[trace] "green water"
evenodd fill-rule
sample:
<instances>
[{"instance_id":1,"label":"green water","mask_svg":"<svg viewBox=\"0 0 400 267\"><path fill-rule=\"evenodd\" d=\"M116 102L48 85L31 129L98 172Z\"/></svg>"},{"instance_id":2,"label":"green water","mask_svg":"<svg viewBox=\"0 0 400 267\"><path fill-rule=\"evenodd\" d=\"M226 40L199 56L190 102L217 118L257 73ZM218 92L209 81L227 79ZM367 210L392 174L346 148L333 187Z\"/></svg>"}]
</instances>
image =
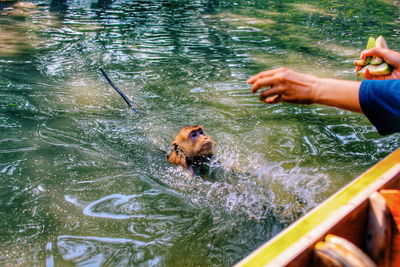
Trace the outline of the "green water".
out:
<instances>
[{"instance_id":1,"label":"green water","mask_svg":"<svg viewBox=\"0 0 400 267\"><path fill-rule=\"evenodd\" d=\"M264 105L250 91L244 80L261 70L282 66L325 77L356 79L352 64L370 36L384 35L392 48L400 49L398 1L220 1L216 0L188 1L139 1L36 1L37 9L7 9L12 3L1 3L0 35L0 266L230 266L236 262L395 149L400 141L400 135L381 137L366 119L361 115L322 106ZM216 155L226 170L213 182L197 177L166 162L166 154L174 135L182 125L202 124L218 144ZM115 83L129 95L141 110L138 114L133 113L99 73L100 67L106 70Z\"/></svg>"}]
</instances>

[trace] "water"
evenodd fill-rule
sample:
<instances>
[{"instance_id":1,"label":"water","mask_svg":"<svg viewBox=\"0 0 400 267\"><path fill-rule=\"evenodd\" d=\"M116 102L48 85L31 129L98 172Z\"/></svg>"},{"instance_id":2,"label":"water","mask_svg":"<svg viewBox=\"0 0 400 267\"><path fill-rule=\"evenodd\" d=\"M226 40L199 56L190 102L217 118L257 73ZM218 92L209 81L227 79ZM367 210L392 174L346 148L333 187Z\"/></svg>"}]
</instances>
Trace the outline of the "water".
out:
<instances>
[{"instance_id":1,"label":"water","mask_svg":"<svg viewBox=\"0 0 400 267\"><path fill-rule=\"evenodd\" d=\"M163 1L105 1L36 1L37 8L9 10L12 3L1 2L0 31L0 265L96 266L230 266L236 262L395 149L400 141L399 135L381 137L362 115L322 106L264 105L251 95L245 79L261 70L282 66L325 77L356 79L351 60L357 57L369 36L384 35L392 48L399 48L398 1L285 1ZM199 178L166 162L166 154L174 135L182 125L201 124L218 143L217 156L226 170L214 182ZM140 109L139 114L132 113L99 73L99 67L104 68L114 82L130 96Z\"/></svg>"}]
</instances>

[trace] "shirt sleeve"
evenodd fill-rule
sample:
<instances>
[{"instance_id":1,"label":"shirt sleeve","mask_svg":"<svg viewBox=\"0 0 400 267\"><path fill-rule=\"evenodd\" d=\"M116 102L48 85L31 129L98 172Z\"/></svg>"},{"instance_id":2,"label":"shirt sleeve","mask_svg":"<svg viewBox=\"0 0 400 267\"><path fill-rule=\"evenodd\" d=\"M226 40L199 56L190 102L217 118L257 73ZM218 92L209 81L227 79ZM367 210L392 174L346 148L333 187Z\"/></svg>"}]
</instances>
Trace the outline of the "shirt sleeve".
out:
<instances>
[{"instance_id":1,"label":"shirt sleeve","mask_svg":"<svg viewBox=\"0 0 400 267\"><path fill-rule=\"evenodd\" d=\"M373 125L375 126L379 134L384 135L390 134L396 132L400 132L400 80L364 80L361 85L359 93L359 99L362 111Z\"/></svg>"}]
</instances>

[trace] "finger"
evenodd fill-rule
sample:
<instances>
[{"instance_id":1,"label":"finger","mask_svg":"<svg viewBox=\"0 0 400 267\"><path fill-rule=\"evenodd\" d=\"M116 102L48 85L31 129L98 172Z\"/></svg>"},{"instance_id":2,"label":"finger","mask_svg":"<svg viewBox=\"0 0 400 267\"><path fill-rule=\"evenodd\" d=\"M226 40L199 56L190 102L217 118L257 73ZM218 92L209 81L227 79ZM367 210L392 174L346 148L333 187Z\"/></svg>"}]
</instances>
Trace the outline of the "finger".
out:
<instances>
[{"instance_id":1,"label":"finger","mask_svg":"<svg viewBox=\"0 0 400 267\"><path fill-rule=\"evenodd\" d=\"M248 84L252 84L256 81L261 78L267 77L275 74L277 69L273 69L269 70L263 71L249 78L247 81Z\"/></svg>"},{"instance_id":2,"label":"finger","mask_svg":"<svg viewBox=\"0 0 400 267\"><path fill-rule=\"evenodd\" d=\"M384 55L386 55L382 48L376 48L376 47L374 48L361 51L360 58L364 59L369 56L375 56L384 57ZM387 50L389 49L384 49Z\"/></svg>"},{"instance_id":3,"label":"finger","mask_svg":"<svg viewBox=\"0 0 400 267\"><path fill-rule=\"evenodd\" d=\"M366 68L364 75L365 78L368 79L372 79L372 77L371 73L370 73L368 68Z\"/></svg>"},{"instance_id":4,"label":"finger","mask_svg":"<svg viewBox=\"0 0 400 267\"><path fill-rule=\"evenodd\" d=\"M267 103L266 101L267 99L272 100L276 100L275 96L280 96L282 92L282 89L280 88L273 88L265 90L259 95L259 100Z\"/></svg>"},{"instance_id":5,"label":"finger","mask_svg":"<svg viewBox=\"0 0 400 267\"><path fill-rule=\"evenodd\" d=\"M280 101L281 99L281 95L277 94L266 98L264 101L266 104L272 104L277 103L282 101Z\"/></svg>"},{"instance_id":6,"label":"finger","mask_svg":"<svg viewBox=\"0 0 400 267\"><path fill-rule=\"evenodd\" d=\"M252 94L256 93L260 88L269 86L273 86L277 81L276 77L272 76L273 77L267 77L258 79L253 85L251 89L252 90Z\"/></svg>"},{"instance_id":7,"label":"finger","mask_svg":"<svg viewBox=\"0 0 400 267\"><path fill-rule=\"evenodd\" d=\"M362 67L360 66L356 66L356 71L357 73L360 69L361 70Z\"/></svg>"},{"instance_id":8,"label":"finger","mask_svg":"<svg viewBox=\"0 0 400 267\"><path fill-rule=\"evenodd\" d=\"M248 84L252 84L256 81L261 78L263 78L274 75L279 72L283 71L286 68L276 68L274 69L263 71L259 73L258 74L251 77L246 81Z\"/></svg>"},{"instance_id":9,"label":"finger","mask_svg":"<svg viewBox=\"0 0 400 267\"><path fill-rule=\"evenodd\" d=\"M362 51L360 56L363 58L370 56L376 56L381 57L384 61L393 66L397 68L400 67L400 53L397 52L393 50L382 48L378 48L376 47L371 49Z\"/></svg>"},{"instance_id":10,"label":"finger","mask_svg":"<svg viewBox=\"0 0 400 267\"><path fill-rule=\"evenodd\" d=\"M265 77L266 74L267 76L269 71L263 71L255 75L250 77L246 82L249 84L252 84L257 80L263 77Z\"/></svg>"}]
</instances>

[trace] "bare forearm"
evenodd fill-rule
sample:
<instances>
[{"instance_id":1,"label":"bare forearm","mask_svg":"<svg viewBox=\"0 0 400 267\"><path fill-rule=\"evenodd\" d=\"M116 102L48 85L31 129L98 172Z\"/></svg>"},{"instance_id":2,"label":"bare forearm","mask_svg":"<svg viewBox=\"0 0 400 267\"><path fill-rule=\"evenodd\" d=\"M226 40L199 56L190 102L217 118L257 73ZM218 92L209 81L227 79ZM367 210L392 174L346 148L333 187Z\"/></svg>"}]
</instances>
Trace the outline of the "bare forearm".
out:
<instances>
[{"instance_id":1,"label":"bare forearm","mask_svg":"<svg viewBox=\"0 0 400 267\"><path fill-rule=\"evenodd\" d=\"M362 82L354 81L331 79L326 79L320 78L314 83L315 89L314 87L315 92L313 102L319 104L327 105L351 111L362 113L359 100L359 90Z\"/></svg>"},{"instance_id":2,"label":"bare forearm","mask_svg":"<svg viewBox=\"0 0 400 267\"><path fill-rule=\"evenodd\" d=\"M286 102L302 104L321 104L362 113L359 101L359 90L362 82L320 78L313 75L304 74L285 68L275 69L264 71L248 79L247 82L252 85L252 94L264 87L268 88L260 93L260 100L268 104L272 104L282 102Z\"/></svg>"}]
</instances>

